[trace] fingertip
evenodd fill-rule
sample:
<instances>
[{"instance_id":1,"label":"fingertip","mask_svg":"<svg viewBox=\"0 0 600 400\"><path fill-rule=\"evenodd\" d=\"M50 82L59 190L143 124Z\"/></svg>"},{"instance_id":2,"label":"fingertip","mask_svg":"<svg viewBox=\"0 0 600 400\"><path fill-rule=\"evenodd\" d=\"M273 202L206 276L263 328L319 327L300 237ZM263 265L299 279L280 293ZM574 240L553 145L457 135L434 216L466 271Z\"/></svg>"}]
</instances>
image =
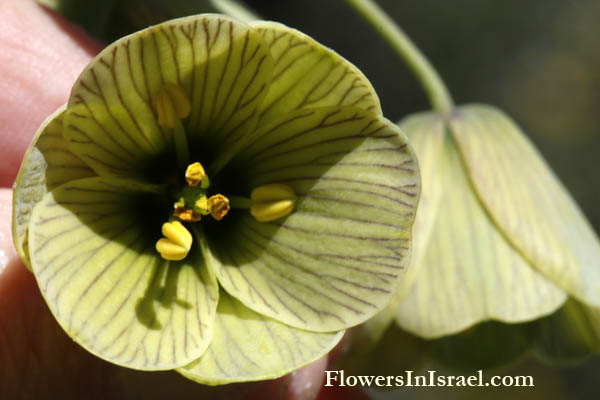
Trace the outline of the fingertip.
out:
<instances>
[{"instance_id":1,"label":"fingertip","mask_svg":"<svg viewBox=\"0 0 600 400\"><path fill-rule=\"evenodd\" d=\"M0 1L0 41L2 48L0 55L0 124L2 127L0 153L2 164L0 171L0 186L5 187L11 186L15 178L24 153L35 132L46 117L67 101L71 87L81 71L99 50L101 46L79 29L68 23L55 13L40 6L32 0Z\"/></svg>"},{"instance_id":2,"label":"fingertip","mask_svg":"<svg viewBox=\"0 0 600 400\"><path fill-rule=\"evenodd\" d=\"M311 364L291 373L288 388L287 400L312 400L316 399L323 385L325 373L328 363L328 355L323 356L323 357Z\"/></svg>"},{"instance_id":3,"label":"fingertip","mask_svg":"<svg viewBox=\"0 0 600 400\"><path fill-rule=\"evenodd\" d=\"M10 262L20 261L13 244L12 237L12 190L3 188L0 188L0 277Z\"/></svg>"}]
</instances>

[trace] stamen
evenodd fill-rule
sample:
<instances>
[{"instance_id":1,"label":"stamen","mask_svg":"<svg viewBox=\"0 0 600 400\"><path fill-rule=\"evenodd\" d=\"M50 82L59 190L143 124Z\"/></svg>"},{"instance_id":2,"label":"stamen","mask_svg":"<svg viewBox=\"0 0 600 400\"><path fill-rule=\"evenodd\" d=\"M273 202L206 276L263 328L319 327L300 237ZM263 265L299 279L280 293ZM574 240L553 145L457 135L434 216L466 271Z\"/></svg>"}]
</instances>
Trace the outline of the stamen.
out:
<instances>
[{"instance_id":1,"label":"stamen","mask_svg":"<svg viewBox=\"0 0 600 400\"><path fill-rule=\"evenodd\" d=\"M174 212L173 215L183 221L190 222L196 222L201 220L201 216L193 210L183 207L177 207Z\"/></svg>"},{"instance_id":2,"label":"stamen","mask_svg":"<svg viewBox=\"0 0 600 400\"><path fill-rule=\"evenodd\" d=\"M191 113L191 105L185 91L181 86L170 83L166 83L164 89L157 93L155 101L155 105L158 119L158 124L165 127L174 128L178 119L186 118Z\"/></svg>"},{"instance_id":3,"label":"stamen","mask_svg":"<svg viewBox=\"0 0 600 400\"><path fill-rule=\"evenodd\" d=\"M206 176L205 171L201 163L195 162L187 166L185 174L185 178L189 186L197 186Z\"/></svg>"},{"instance_id":4,"label":"stamen","mask_svg":"<svg viewBox=\"0 0 600 400\"><path fill-rule=\"evenodd\" d=\"M180 197L178 201L174 203L174 209L181 208L181 207L185 207L185 199L182 197Z\"/></svg>"},{"instance_id":5,"label":"stamen","mask_svg":"<svg viewBox=\"0 0 600 400\"><path fill-rule=\"evenodd\" d=\"M295 194L292 188L287 185L283 184L265 184L254 189L251 194L251 200L255 203L261 203L280 200L291 200L295 199Z\"/></svg>"},{"instance_id":6,"label":"stamen","mask_svg":"<svg viewBox=\"0 0 600 400\"><path fill-rule=\"evenodd\" d=\"M269 222L286 216L293 211L295 203L295 195L292 188L286 185L280 184L268 184L256 188L252 191L251 196L252 204L250 208L251 215L259 222Z\"/></svg>"},{"instance_id":7,"label":"stamen","mask_svg":"<svg viewBox=\"0 0 600 400\"><path fill-rule=\"evenodd\" d=\"M178 161L181 168L189 163L189 152L186 133L182 123L180 119L185 118L191 113L191 105L185 91L181 86L171 83L166 83L164 88L156 94L155 105L157 116L157 122L159 126L166 127L173 130L173 135Z\"/></svg>"},{"instance_id":8,"label":"stamen","mask_svg":"<svg viewBox=\"0 0 600 400\"><path fill-rule=\"evenodd\" d=\"M170 98L166 92L161 92L157 94L155 102L156 109L158 120L158 125L165 127L174 128L176 120L176 115L174 107L172 102Z\"/></svg>"},{"instance_id":9,"label":"stamen","mask_svg":"<svg viewBox=\"0 0 600 400\"><path fill-rule=\"evenodd\" d=\"M187 118L191 112L191 105L187 95L184 89L179 85L168 83L164 86L170 98L176 115L181 119Z\"/></svg>"},{"instance_id":10,"label":"stamen","mask_svg":"<svg viewBox=\"0 0 600 400\"><path fill-rule=\"evenodd\" d=\"M209 208L208 205L208 200L206 196L201 196L194 204L194 208L198 213L202 215L206 215L210 214Z\"/></svg>"},{"instance_id":11,"label":"stamen","mask_svg":"<svg viewBox=\"0 0 600 400\"><path fill-rule=\"evenodd\" d=\"M220 220L227 214L230 209L229 199L221 194L216 194L207 199L206 192L210 183L202 164L197 161L187 166L185 174L185 178L188 185L181 190L181 198L175 205L175 215L183 220L192 222L200 220L201 216L211 214L214 219ZM178 206L186 207L178 211ZM180 204L183 200L183 205Z\"/></svg>"},{"instance_id":12,"label":"stamen","mask_svg":"<svg viewBox=\"0 0 600 400\"><path fill-rule=\"evenodd\" d=\"M220 194L212 195L208 200L208 207L209 211L213 218L219 221L227 214L230 209L229 200L224 196Z\"/></svg>"},{"instance_id":13,"label":"stamen","mask_svg":"<svg viewBox=\"0 0 600 400\"><path fill-rule=\"evenodd\" d=\"M192 236L188 230L178 221L164 223L162 226L162 232L165 237L158 240L155 246L156 249L165 260L178 261L184 259L190 251L193 241Z\"/></svg>"},{"instance_id":14,"label":"stamen","mask_svg":"<svg viewBox=\"0 0 600 400\"><path fill-rule=\"evenodd\" d=\"M253 204L250 210L251 215L259 222L267 222L275 220L286 216L292 212L294 207L294 200L281 200L268 203L261 203Z\"/></svg>"}]
</instances>

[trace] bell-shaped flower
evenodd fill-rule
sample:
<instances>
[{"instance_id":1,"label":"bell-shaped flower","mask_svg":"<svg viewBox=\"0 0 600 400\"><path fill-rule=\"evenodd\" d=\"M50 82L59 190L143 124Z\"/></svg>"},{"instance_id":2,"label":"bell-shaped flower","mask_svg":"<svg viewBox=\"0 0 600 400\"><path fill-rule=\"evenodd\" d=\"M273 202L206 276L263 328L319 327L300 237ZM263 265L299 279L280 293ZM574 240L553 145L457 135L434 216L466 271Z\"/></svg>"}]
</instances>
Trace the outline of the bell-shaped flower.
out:
<instances>
[{"instance_id":1,"label":"bell-shaped flower","mask_svg":"<svg viewBox=\"0 0 600 400\"><path fill-rule=\"evenodd\" d=\"M420 161L423 183L423 194L414 229L415 240L411 267L395 301L393 313L399 326L416 335L427 338L435 338L456 333L484 320L496 320L509 323L529 321L556 312L570 295L589 316L600 315L600 246L597 236L575 203L530 142L512 120L499 110L486 105L469 105L456 108L446 117L432 111L407 117L399 124L411 140ZM600 329L600 318L593 317L593 323Z\"/></svg>"},{"instance_id":2,"label":"bell-shaped flower","mask_svg":"<svg viewBox=\"0 0 600 400\"><path fill-rule=\"evenodd\" d=\"M382 309L398 288L409 258L412 225L420 192L419 169L404 133L383 117L377 97L364 75L342 57L295 30L271 22L241 23L220 15L201 15L170 21L122 38L102 51L81 74L66 105L44 123L25 156L14 190L14 238L19 254L34 273L47 304L64 330L87 350L110 362L142 370L175 369L195 381L212 384L273 378L303 366L327 353L339 340L344 329L363 322Z\"/></svg>"}]
</instances>

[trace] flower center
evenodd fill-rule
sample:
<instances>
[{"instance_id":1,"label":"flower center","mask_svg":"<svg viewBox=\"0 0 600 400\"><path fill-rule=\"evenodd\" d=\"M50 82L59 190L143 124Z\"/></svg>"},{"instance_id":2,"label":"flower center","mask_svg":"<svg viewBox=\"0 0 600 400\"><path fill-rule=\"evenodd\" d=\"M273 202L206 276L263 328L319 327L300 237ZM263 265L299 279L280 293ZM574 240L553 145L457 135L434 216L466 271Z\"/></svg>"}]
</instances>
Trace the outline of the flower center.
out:
<instances>
[{"instance_id":1,"label":"flower center","mask_svg":"<svg viewBox=\"0 0 600 400\"><path fill-rule=\"evenodd\" d=\"M227 196L218 193L210 196L207 193L212 184L201 162L189 163L190 156L186 133L181 119L189 117L191 110L191 105L185 91L181 86L168 83L157 95L154 102L156 110L158 124L172 130L178 164L182 171L185 167L185 180L187 184L177 192L174 199L172 216L162 226L163 237L156 242L156 249L164 259L172 261L183 260L189 252L193 242L192 235L185 225L196 223L210 214L218 222L227 215L231 208L246 209L259 222L269 222L286 216L294 210L295 194L289 186L281 184L265 184L254 189L249 198L234 196Z\"/></svg>"},{"instance_id":2,"label":"flower center","mask_svg":"<svg viewBox=\"0 0 600 400\"><path fill-rule=\"evenodd\" d=\"M230 209L228 198L221 194L216 194L210 197L207 196L207 191L210 186L210 182L201 163L196 162L187 166L185 176L187 184L180 192L177 200L173 206L174 209L173 216L187 222L196 222L201 220L202 216L211 215L215 220L220 220L227 214Z\"/></svg>"}]
</instances>

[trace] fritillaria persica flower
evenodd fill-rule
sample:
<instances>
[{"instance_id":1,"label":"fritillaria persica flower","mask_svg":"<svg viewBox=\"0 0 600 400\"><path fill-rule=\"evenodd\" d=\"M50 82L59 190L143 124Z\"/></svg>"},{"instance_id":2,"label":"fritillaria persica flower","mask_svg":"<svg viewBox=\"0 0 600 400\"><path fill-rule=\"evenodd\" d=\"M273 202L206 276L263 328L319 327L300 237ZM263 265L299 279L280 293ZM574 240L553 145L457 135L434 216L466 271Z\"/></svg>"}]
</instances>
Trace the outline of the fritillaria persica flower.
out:
<instances>
[{"instance_id":1,"label":"fritillaria persica flower","mask_svg":"<svg viewBox=\"0 0 600 400\"><path fill-rule=\"evenodd\" d=\"M424 185L422 201L415 224L415 242L410 271L397 298L399 305L395 311L396 320L401 327L419 336L433 338L455 333L481 321L491 319L514 323L532 320L552 313L563 305L569 295L574 299L568 309L577 311L598 328L600 321L600 248L597 236L575 203L516 124L502 112L490 106L469 105L458 107L445 118L434 112L418 114L405 119L400 124L411 140L419 157Z\"/></svg>"},{"instance_id":2,"label":"fritillaria persica flower","mask_svg":"<svg viewBox=\"0 0 600 400\"><path fill-rule=\"evenodd\" d=\"M142 370L175 369L195 381L214 384L276 377L307 364L333 348L344 329L363 322L384 307L397 288L408 259L413 218L420 191L419 170L404 133L382 116L378 100L368 80L350 63L303 34L278 24L261 21L247 25L219 15L201 15L167 22L125 37L103 50L79 76L67 104L43 124L26 155L14 189L14 238L20 255L36 276L41 292L62 328L85 349L110 362Z\"/></svg>"}]
</instances>

